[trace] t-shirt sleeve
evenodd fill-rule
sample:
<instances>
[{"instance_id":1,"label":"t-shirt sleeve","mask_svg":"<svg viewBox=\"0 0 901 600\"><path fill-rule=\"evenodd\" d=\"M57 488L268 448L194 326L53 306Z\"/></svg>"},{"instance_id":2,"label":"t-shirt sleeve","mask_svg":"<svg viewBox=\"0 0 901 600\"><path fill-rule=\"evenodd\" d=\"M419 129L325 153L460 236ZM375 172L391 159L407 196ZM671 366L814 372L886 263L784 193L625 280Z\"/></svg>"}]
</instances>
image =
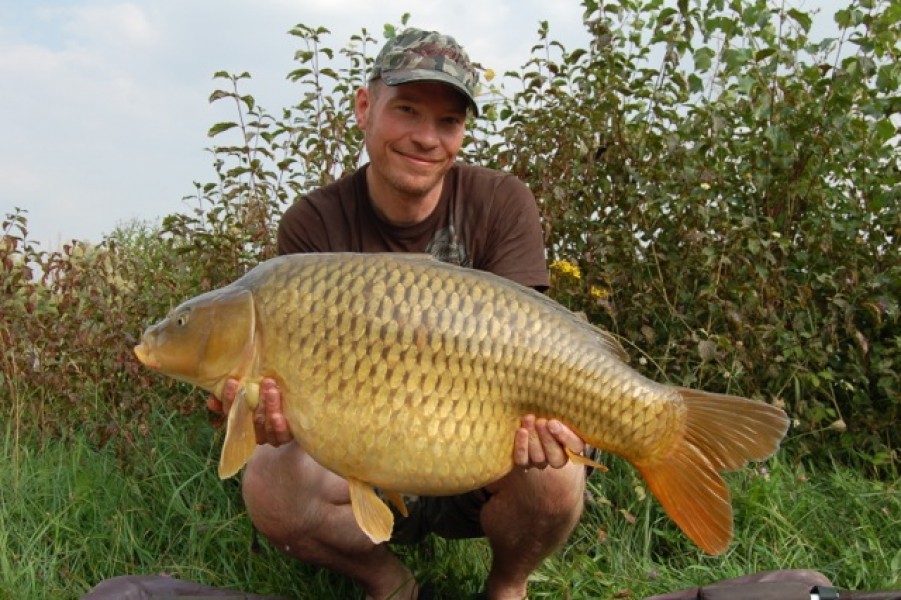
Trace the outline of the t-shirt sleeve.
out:
<instances>
[{"instance_id":1,"label":"t-shirt sleeve","mask_svg":"<svg viewBox=\"0 0 901 600\"><path fill-rule=\"evenodd\" d=\"M527 286L544 292L550 285L545 252L543 231L536 201L530 189L518 178L510 175L503 178L496 190L489 218L486 251L476 268L492 272Z\"/></svg>"},{"instance_id":2,"label":"t-shirt sleeve","mask_svg":"<svg viewBox=\"0 0 901 600\"><path fill-rule=\"evenodd\" d=\"M277 232L277 247L279 255L299 253L328 252L329 242L324 222L322 216L307 196L304 196L287 209L280 220Z\"/></svg>"}]
</instances>

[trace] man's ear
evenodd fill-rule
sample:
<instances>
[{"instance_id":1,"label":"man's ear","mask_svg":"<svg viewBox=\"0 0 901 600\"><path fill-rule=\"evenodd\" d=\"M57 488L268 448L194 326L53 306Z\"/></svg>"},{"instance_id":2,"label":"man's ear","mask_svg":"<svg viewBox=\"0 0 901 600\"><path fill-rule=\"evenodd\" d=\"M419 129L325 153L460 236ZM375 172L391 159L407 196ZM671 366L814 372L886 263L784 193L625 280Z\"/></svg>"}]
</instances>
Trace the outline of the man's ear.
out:
<instances>
[{"instance_id":1,"label":"man's ear","mask_svg":"<svg viewBox=\"0 0 901 600\"><path fill-rule=\"evenodd\" d=\"M370 90L366 87L361 87L357 89L355 99L355 114L358 127L362 130L365 130L368 122L368 114L371 104L371 97Z\"/></svg>"}]
</instances>

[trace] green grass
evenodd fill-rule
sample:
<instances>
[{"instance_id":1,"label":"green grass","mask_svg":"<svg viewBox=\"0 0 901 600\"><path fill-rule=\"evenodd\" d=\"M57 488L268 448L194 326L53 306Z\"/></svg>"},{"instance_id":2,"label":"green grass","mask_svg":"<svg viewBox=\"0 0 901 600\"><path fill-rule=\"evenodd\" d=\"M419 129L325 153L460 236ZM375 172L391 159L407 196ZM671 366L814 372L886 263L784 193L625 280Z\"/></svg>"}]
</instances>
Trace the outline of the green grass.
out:
<instances>
[{"instance_id":1,"label":"green grass","mask_svg":"<svg viewBox=\"0 0 901 600\"><path fill-rule=\"evenodd\" d=\"M76 598L103 579L123 574L169 574L201 583L298 598L359 598L360 591L346 580L316 568L295 563L264 544L254 550L250 525L243 511L237 480L220 481L215 474L216 453L221 441L202 415L190 417L153 415L147 436L137 441L129 455L118 456L109 448L98 450L82 438L38 443L8 428L0 441L0 514L0 599ZM901 586L901 490L898 483L873 482L838 464L815 468L795 466L784 456L767 464L768 471L750 469L730 476L736 514L736 541L723 557L709 557L696 550L664 515L655 500L644 498L636 472L617 458L607 460L612 472L592 476L586 513L571 542L534 574L530 598L614 598L629 592L635 598L766 569L815 567L842 588L871 589ZM462 597L481 589L490 555L484 542L434 540L400 552L421 578L427 578L449 597Z\"/></svg>"}]
</instances>

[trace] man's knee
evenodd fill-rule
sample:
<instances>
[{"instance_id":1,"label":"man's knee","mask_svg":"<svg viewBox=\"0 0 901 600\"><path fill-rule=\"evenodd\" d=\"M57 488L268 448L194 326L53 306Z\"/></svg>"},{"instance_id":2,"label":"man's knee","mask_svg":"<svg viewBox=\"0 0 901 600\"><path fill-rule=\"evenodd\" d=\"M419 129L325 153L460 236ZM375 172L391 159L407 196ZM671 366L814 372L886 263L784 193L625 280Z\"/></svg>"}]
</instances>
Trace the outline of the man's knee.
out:
<instances>
[{"instance_id":1,"label":"man's knee","mask_svg":"<svg viewBox=\"0 0 901 600\"><path fill-rule=\"evenodd\" d=\"M335 520L342 523L345 516L352 519L348 486L345 480L320 465L297 444L291 443L275 448L268 446L259 446L244 469L243 478L243 494L248 513L257 530L272 541L280 543L290 539L294 544L299 540L322 537L323 529L328 529Z\"/></svg>"},{"instance_id":2,"label":"man's knee","mask_svg":"<svg viewBox=\"0 0 901 600\"><path fill-rule=\"evenodd\" d=\"M571 463L560 469L545 469L543 474L548 480L540 485L539 492L543 500L538 503L540 510L544 511L548 516L573 517L578 518L581 514L584 502L585 490L585 472L584 467Z\"/></svg>"},{"instance_id":3,"label":"man's knee","mask_svg":"<svg viewBox=\"0 0 901 600\"><path fill-rule=\"evenodd\" d=\"M311 497L315 492L315 487L304 481L306 475L302 452L286 446L275 448L268 446L259 446L244 469L242 480L242 491L246 508L251 520L258 531L272 542L279 543L301 537L315 520L307 516L315 505L315 499Z\"/></svg>"},{"instance_id":4,"label":"man's knee","mask_svg":"<svg viewBox=\"0 0 901 600\"><path fill-rule=\"evenodd\" d=\"M581 514L584 498L585 472L583 467L571 463L559 469L544 469L514 470L494 487L488 489L491 493L504 498L504 503L514 507L518 506L522 512L530 515L535 518L553 520L578 518Z\"/></svg>"}]
</instances>

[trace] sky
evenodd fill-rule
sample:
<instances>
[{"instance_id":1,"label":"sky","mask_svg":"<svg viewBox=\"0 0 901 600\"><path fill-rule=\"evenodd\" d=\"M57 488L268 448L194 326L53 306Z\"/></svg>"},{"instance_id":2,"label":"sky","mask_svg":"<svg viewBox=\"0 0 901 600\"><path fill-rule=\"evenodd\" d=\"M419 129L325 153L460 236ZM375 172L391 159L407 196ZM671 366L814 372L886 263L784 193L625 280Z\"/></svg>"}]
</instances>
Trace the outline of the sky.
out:
<instances>
[{"instance_id":1,"label":"sky","mask_svg":"<svg viewBox=\"0 0 901 600\"><path fill-rule=\"evenodd\" d=\"M403 13L411 13L410 25L454 35L474 60L499 73L518 68L528 60L540 21L550 22L550 35L570 49L584 47L588 38L581 21L583 9L578 0L379 0L0 0L0 101L4 138L0 148L0 221L16 207L27 210L29 237L47 251L75 239L97 242L116 227L134 221L157 222L168 214L190 210L183 198L194 192L193 182L214 181L206 132L212 124L234 116L207 100L217 83L212 76L216 71L249 72L253 78L241 88L272 114L295 103L296 88L285 76L294 68L298 39L286 33L297 23L330 29L327 45L337 50L364 27L381 42L383 25L398 24ZM825 0L800 7L820 6L827 24L836 9L848 4L841 0Z\"/></svg>"}]
</instances>

